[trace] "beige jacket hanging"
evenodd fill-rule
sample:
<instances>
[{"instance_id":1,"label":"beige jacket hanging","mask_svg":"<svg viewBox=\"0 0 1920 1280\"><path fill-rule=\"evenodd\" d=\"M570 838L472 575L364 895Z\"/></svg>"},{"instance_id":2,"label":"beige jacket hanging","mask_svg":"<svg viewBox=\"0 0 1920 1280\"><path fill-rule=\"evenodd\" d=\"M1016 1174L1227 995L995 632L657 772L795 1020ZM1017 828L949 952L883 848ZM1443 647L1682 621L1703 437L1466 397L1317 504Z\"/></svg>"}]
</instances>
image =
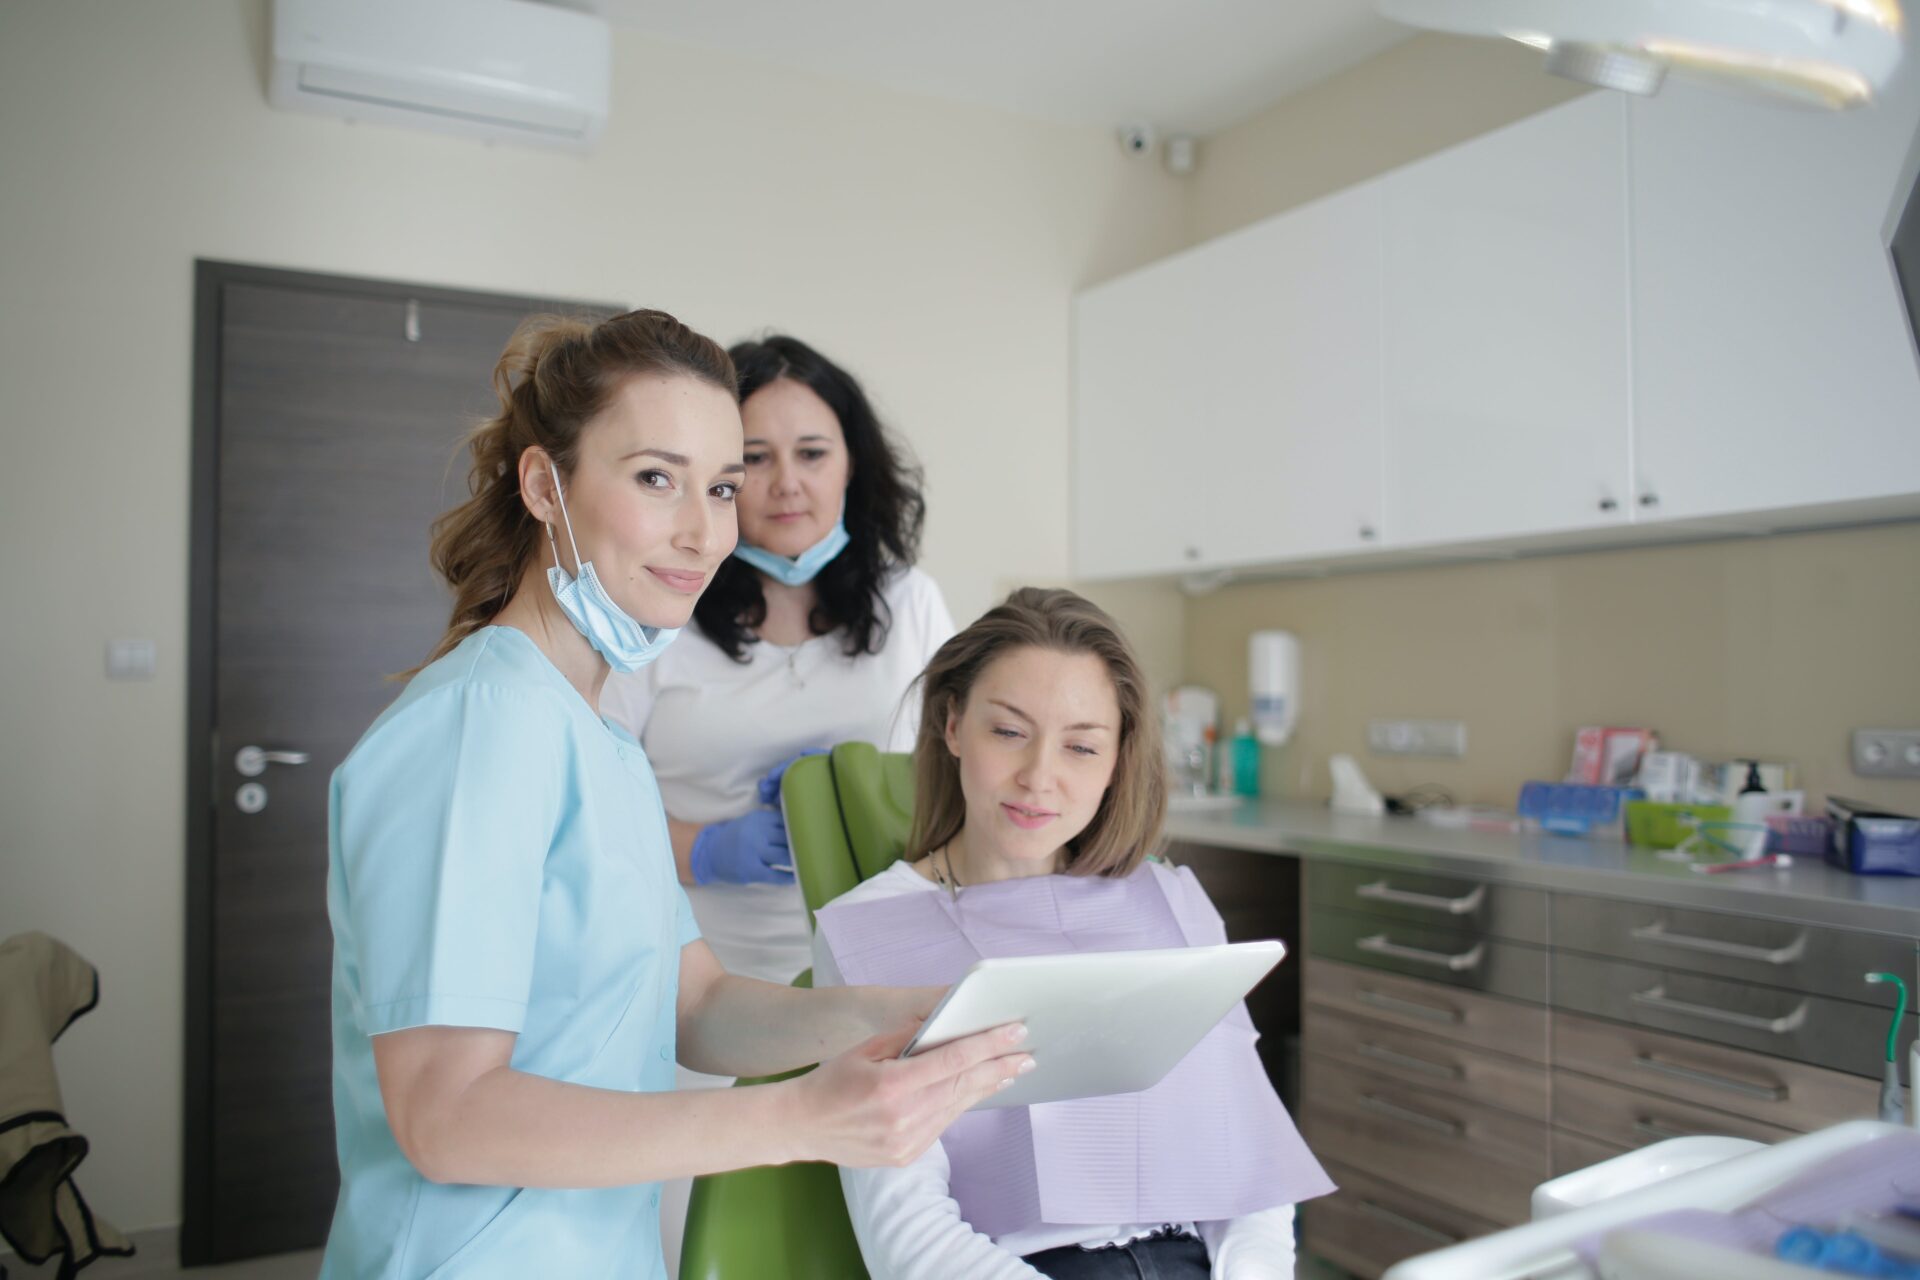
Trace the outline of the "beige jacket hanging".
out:
<instances>
[{"instance_id":1,"label":"beige jacket hanging","mask_svg":"<svg viewBox=\"0 0 1920 1280\"><path fill-rule=\"evenodd\" d=\"M51 1047L68 1026L98 1002L98 978L93 966L68 946L42 933L30 932L0 941L0 1234L23 1261L39 1264L58 1257L63 1278L101 1254L126 1255L134 1250L116 1229L92 1215L75 1186L71 1174L90 1149L86 1138L67 1127Z\"/></svg>"}]
</instances>

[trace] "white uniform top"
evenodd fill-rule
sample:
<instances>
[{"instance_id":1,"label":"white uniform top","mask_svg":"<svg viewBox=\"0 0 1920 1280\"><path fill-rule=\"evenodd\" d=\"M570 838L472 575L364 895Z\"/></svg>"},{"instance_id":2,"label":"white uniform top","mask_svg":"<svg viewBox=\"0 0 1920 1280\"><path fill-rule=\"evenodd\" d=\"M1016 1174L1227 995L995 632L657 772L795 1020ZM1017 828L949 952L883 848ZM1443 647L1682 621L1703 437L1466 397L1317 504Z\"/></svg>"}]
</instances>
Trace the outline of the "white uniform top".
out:
<instances>
[{"instance_id":1,"label":"white uniform top","mask_svg":"<svg viewBox=\"0 0 1920 1280\"><path fill-rule=\"evenodd\" d=\"M1040 1225L992 1239L971 1227L950 1192L951 1165L941 1141L935 1141L923 1155L905 1167L839 1170L850 1219L872 1280L941 1280L961 1274L972 1280L1034 1280L1042 1275L1023 1256L1072 1244L1095 1249L1144 1237L1167 1225L1195 1228L1208 1249L1213 1280L1291 1280L1294 1274L1293 1205L1279 1206L1232 1219L1177 1224ZM836 902L871 902L921 892L946 892L904 861L898 861L846 892ZM845 985L825 941L816 934L813 945L814 988Z\"/></svg>"},{"instance_id":2,"label":"white uniform top","mask_svg":"<svg viewBox=\"0 0 1920 1280\"><path fill-rule=\"evenodd\" d=\"M892 614L890 627L880 653L847 656L843 630L812 638L796 647L750 642L745 663L735 662L693 623L652 663L631 675L612 673L602 694L601 712L639 739L654 770L668 815L703 825L736 817L757 805L756 785L769 769L802 751L849 741L871 742L888 751L910 750L918 727L919 699L906 697L909 687L955 626L932 578L911 566L892 575L881 593ZM811 962L803 902L795 885L722 884L687 888L700 930L727 971L786 984Z\"/></svg>"}]
</instances>

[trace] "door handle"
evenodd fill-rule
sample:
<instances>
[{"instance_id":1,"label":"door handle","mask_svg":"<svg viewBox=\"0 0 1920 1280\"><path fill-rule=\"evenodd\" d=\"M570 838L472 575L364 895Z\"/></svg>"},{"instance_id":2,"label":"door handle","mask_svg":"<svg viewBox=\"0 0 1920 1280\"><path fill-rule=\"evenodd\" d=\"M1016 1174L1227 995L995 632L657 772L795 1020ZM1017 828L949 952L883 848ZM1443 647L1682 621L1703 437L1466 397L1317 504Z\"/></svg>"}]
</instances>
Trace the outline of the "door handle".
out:
<instances>
[{"instance_id":1,"label":"door handle","mask_svg":"<svg viewBox=\"0 0 1920 1280\"><path fill-rule=\"evenodd\" d=\"M303 765L309 762L309 753L289 750L269 750L252 744L238 749L234 759L234 767L239 774L246 777L257 777L264 773L268 765L275 764L292 766Z\"/></svg>"}]
</instances>

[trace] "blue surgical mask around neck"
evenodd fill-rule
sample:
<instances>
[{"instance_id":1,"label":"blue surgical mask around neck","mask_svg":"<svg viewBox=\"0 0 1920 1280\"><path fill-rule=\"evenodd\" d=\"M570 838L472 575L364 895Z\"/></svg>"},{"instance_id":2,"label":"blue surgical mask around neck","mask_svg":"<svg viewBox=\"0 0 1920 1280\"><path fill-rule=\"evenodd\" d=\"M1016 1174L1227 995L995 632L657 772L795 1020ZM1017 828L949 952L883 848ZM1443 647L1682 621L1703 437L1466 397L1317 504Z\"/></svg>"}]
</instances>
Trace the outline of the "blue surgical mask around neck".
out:
<instances>
[{"instance_id":1,"label":"blue surgical mask around neck","mask_svg":"<svg viewBox=\"0 0 1920 1280\"><path fill-rule=\"evenodd\" d=\"M642 626L614 602L596 575L592 562L582 562L556 469L553 474L556 492L576 564L576 573L570 576L560 565L551 523L546 526L555 563L547 572L550 588L563 613L616 672L633 673L653 660L678 636L680 630Z\"/></svg>"},{"instance_id":2,"label":"blue surgical mask around neck","mask_svg":"<svg viewBox=\"0 0 1920 1280\"><path fill-rule=\"evenodd\" d=\"M796 557L786 557L746 543L739 543L731 554L773 579L788 586L799 586L811 582L825 566L838 556L851 542L845 527L843 501L841 512L832 530L820 540Z\"/></svg>"}]
</instances>

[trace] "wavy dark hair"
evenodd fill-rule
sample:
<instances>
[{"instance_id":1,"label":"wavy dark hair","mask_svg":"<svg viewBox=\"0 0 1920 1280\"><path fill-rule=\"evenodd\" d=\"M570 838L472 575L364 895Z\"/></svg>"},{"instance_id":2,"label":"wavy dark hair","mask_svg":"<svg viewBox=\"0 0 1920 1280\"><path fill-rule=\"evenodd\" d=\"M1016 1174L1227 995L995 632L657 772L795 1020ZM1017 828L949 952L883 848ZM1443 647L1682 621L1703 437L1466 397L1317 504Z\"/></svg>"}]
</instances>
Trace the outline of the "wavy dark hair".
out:
<instances>
[{"instance_id":1,"label":"wavy dark hair","mask_svg":"<svg viewBox=\"0 0 1920 1280\"><path fill-rule=\"evenodd\" d=\"M922 471L881 423L854 377L806 344L791 336L772 335L737 344L728 351L739 376L738 392L742 406L756 391L783 378L806 385L836 414L848 448L850 465L844 520L851 542L813 580L818 596L808 622L814 636L842 631L847 656L880 652L893 622L881 590L889 573L916 562L925 512ZM760 574L744 561L728 556L696 604L693 616L703 632L737 662L748 661L747 648L767 615Z\"/></svg>"}]
</instances>

